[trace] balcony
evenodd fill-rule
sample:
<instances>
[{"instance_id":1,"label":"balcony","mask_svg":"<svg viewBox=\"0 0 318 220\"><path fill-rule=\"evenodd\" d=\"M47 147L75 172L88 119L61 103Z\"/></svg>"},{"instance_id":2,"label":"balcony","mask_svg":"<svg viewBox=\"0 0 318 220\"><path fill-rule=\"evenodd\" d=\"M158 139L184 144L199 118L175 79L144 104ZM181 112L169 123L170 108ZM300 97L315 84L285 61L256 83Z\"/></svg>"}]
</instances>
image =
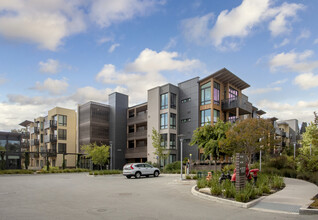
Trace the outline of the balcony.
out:
<instances>
[{"instance_id":1,"label":"balcony","mask_svg":"<svg viewBox=\"0 0 318 220\"><path fill-rule=\"evenodd\" d=\"M142 146L144 147L130 148L126 149L125 153L125 157L126 159L139 158L146 158L147 156L147 148L146 146Z\"/></svg>"},{"instance_id":2,"label":"balcony","mask_svg":"<svg viewBox=\"0 0 318 220\"><path fill-rule=\"evenodd\" d=\"M29 139L30 137L30 132L22 132L22 138L25 139Z\"/></svg>"},{"instance_id":3,"label":"balcony","mask_svg":"<svg viewBox=\"0 0 318 220\"><path fill-rule=\"evenodd\" d=\"M128 133L127 138L130 139L142 139L147 138L147 130L142 130L144 131L139 131L131 133Z\"/></svg>"},{"instance_id":4,"label":"balcony","mask_svg":"<svg viewBox=\"0 0 318 220\"><path fill-rule=\"evenodd\" d=\"M52 134L48 135L45 135L44 138L44 143L53 143L57 142L57 136Z\"/></svg>"},{"instance_id":5,"label":"balcony","mask_svg":"<svg viewBox=\"0 0 318 220\"><path fill-rule=\"evenodd\" d=\"M143 111L143 112L136 113L138 114L134 117L128 118L127 122L129 123L127 124L133 124L145 122L147 121L147 111Z\"/></svg>"},{"instance_id":6,"label":"balcony","mask_svg":"<svg viewBox=\"0 0 318 220\"><path fill-rule=\"evenodd\" d=\"M57 121L53 120L48 120L50 121L45 121L44 124L44 129L50 129L48 128L52 129L56 129L57 127Z\"/></svg>"},{"instance_id":7,"label":"balcony","mask_svg":"<svg viewBox=\"0 0 318 220\"><path fill-rule=\"evenodd\" d=\"M31 146L38 146L39 144L39 140L37 139L31 139Z\"/></svg>"},{"instance_id":8,"label":"balcony","mask_svg":"<svg viewBox=\"0 0 318 220\"><path fill-rule=\"evenodd\" d=\"M30 129L30 133L33 134L35 133L36 134L40 133L39 132L39 128L37 127L31 127Z\"/></svg>"},{"instance_id":9,"label":"balcony","mask_svg":"<svg viewBox=\"0 0 318 220\"><path fill-rule=\"evenodd\" d=\"M23 140L25 141L21 141L21 148L29 148L30 144L28 140Z\"/></svg>"},{"instance_id":10,"label":"balcony","mask_svg":"<svg viewBox=\"0 0 318 220\"><path fill-rule=\"evenodd\" d=\"M248 100L247 96L243 95L241 96L243 97L239 97L228 99L222 100L222 108L224 111L228 111L234 113L232 114L236 114L236 108L240 109L239 110L239 115L249 114L252 113L253 108L252 105Z\"/></svg>"}]
</instances>

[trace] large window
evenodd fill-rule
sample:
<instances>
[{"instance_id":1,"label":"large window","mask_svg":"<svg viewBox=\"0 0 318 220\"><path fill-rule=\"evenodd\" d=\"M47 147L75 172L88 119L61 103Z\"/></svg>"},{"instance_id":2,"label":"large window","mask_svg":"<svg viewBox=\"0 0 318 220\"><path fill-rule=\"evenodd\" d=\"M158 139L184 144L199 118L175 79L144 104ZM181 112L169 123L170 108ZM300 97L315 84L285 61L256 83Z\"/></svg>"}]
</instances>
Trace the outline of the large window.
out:
<instances>
[{"instance_id":1,"label":"large window","mask_svg":"<svg viewBox=\"0 0 318 220\"><path fill-rule=\"evenodd\" d=\"M160 143L161 147L162 147L166 148L167 146L167 134L161 134L160 136L161 142Z\"/></svg>"},{"instance_id":2,"label":"large window","mask_svg":"<svg viewBox=\"0 0 318 220\"><path fill-rule=\"evenodd\" d=\"M58 124L63 126L67 126L67 116L63 115L58 115Z\"/></svg>"},{"instance_id":3,"label":"large window","mask_svg":"<svg viewBox=\"0 0 318 220\"><path fill-rule=\"evenodd\" d=\"M58 153L63 154L67 153L66 152L66 144L64 143L59 143L58 146Z\"/></svg>"},{"instance_id":4,"label":"large window","mask_svg":"<svg viewBox=\"0 0 318 220\"><path fill-rule=\"evenodd\" d=\"M168 128L168 113L163 113L165 114L161 114L160 117L160 129L164 129Z\"/></svg>"},{"instance_id":5,"label":"large window","mask_svg":"<svg viewBox=\"0 0 318 220\"><path fill-rule=\"evenodd\" d=\"M176 134L170 134L170 147L171 149L175 149L176 147Z\"/></svg>"},{"instance_id":6,"label":"large window","mask_svg":"<svg viewBox=\"0 0 318 220\"><path fill-rule=\"evenodd\" d=\"M160 109L167 109L168 107L168 93L164 93L166 94L162 94L160 97Z\"/></svg>"},{"instance_id":7,"label":"large window","mask_svg":"<svg viewBox=\"0 0 318 220\"><path fill-rule=\"evenodd\" d=\"M213 121L215 124L220 117L220 111L215 109L214 108L213 115Z\"/></svg>"},{"instance_id":8,"label":"large window","mask_svg":"<svg viewBox=\"0 0 318 220\"><path fill-rule=\"evenodd\" d=\"M172 93L170 93L171 97L170 100L171 106L170 104L171 108L176 109L176 94Z\"/></svg>"},{"instance_id":9,"label":"large window","mask_svg":"<svg viewBox=\"0 0 318 220\"><path fill-rule=\"evenodd\" d=\"M220 84L216 82L214 82L214 92L213 96L214 104L215 104L219 105L220 103Z\"/></svg>"},{"instance_id":10,"label":"large window","mask_svg":"<svg viewBox=\"0 0 318 220\"><path fill-rule=\"evenodd\" d=\"M201 86L201 90L200 88L201 94L201 105L211 104L211 82L209 82Z\"/></svg>"},{"instance_id":11,"label":"large window","mask_svg":"<svg viewBox=\"0 0 318 220\"><path fill-rule=\"evenodd\" d=\"M211 109L209 109L201 111L201 126L204 126L206 123L211 122Z\"/></svg>"},{"instance_id":12,"label":"large window","mask_svg":"<svg viewBox=\"0 0 318 220\"><path fill-rule=\"evenodd\" d=\"M169 154L169 163L172 163L176 161L176 155L174 154Z\"/></svg>"},{"instance_id":13,"label":"large window","mask_svg":"<svg viewBox=\"0 0 318 220\"><path fill-rule=\"evenodd\" d=\"M234 89L231 87L229 87L229 99L232 100L236 100L238 96L238 91Z\"/></svg>"},{"instance_id":14,"label":"large window","mask_svg":"<svg viewBox=\"0 0 318 220\"><path fill-rule=\"evenodd\" d=\"M58 139L61 140L66 140L67 138L67 130L65 129L58 129Z\"/></svg>"},{"instance_id":15,"label":"large window","mask_svg":"<svg viewBox=\"0 0 318 220\"><path fill-rule=\"evenodd\" d=\"M170 128L175 129L176 129L176 114L170 113Z\"/></svg>"}]
</instances>

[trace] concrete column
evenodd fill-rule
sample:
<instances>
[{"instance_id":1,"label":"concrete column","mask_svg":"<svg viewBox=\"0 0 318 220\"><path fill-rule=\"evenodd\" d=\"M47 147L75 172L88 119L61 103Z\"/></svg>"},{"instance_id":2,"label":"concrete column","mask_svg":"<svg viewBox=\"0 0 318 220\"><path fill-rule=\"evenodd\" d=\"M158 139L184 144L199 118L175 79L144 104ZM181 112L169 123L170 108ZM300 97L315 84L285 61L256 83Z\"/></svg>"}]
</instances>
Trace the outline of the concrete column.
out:
<instances>
[{"instance_id":1,"label":"concrete column","mask_svg":"<svg viewBox=\"0 0 318 220\"><path fill-rule=\"evenodd\" d=\"M239 118L239 108L236 108L236 118Z\"/></svg>"}]
</instances>

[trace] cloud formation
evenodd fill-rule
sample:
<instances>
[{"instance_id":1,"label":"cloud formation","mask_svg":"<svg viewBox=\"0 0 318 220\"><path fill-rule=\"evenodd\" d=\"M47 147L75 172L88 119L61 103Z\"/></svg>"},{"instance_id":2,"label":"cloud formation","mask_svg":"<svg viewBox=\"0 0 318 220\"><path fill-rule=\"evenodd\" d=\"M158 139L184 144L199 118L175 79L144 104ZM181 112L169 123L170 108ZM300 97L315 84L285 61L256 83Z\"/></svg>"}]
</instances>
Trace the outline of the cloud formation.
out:
<instances>
[{"instance_id":1,"label":"cloud formation","mask_svg":"<svg viewBox=\"0 0 318 220\"><path fill-rule=\"evenodd\" d=\"M313 73L304 73L299 75L295 78L294 83L302 88L302 89L307 90L311 88L318 87L318 75L314 75Z\"/></svg>"},{"instance_id":2,"label":"cloud formation","mask_svg":"<svg viewBox=\"0 0 318 220\"><path fill-rule=\"evenodd\" d=\"M234 49L238 47L236 39L241 39L249 35L265 22L269 21L268 28L271 33L271 35L275 37L280 35L287 34L292 30L291 24L293 20L297 15L298 11L306 9L303 4L285 3L279 6L273 6L275 1L269 0L243 0L241 5L230 10L224 10L218 15L215 24L211 29L209 26L213 17L211 13L198 17L190 18L183 21L182 24L183 33L187 39L198 44L210 44L221 49L227 48Z\"/></svg>"},{"instance_id":3,"label":"cloud formation","mask_svg":"<svg viewBox=\"0 0 318 220\"><path fill-rule=\"evenodd\" d=\"M40 63L39 61L39 71L42 73L55 74L59 71L60 67L59 61L57 60L51 59L49 59L45 62L41 61Z\"/></svg>"},{"instance_id":4,"label":"cloud formation","mask_svg":"<svg viewBox=\"0 0 318 220\"><path fill-rule=\"evenodd\" d=\"M112 44L108 51L110 53L112 53L116 48L120 46L120 44L116 43L114 44Z\"/></svg>"},{"instance_id":5,"label":"cloud formation","mask_svg":"<svg viewBox=\"0 0 318 220\"><path fill-rule=\"evenodd\" d=\"M42 83L41 83L37 81L34 87L31 88L40 91L45 91L52 95L58 95L62 94L67 90L68 86L67 80L64 78L61 80L56 80L49 78Z\"/></svg>"}]
</instances>

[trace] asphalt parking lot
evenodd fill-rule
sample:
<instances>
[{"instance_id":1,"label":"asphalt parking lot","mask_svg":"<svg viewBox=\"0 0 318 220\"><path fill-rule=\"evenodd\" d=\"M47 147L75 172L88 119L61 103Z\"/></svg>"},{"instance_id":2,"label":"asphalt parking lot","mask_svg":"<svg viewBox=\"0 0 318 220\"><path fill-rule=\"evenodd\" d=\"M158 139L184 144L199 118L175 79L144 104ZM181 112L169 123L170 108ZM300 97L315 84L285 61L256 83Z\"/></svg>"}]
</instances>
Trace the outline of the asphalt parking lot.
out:
<instances>
[{"instance_id":1,"label":"asphalt parking lot","mask_svg":"<svg viewBox=\"0 0 318 220\"><path fill-rule=\"evenodd\" d=\"M6 175L0 176L0 220L25 219L40 220L47 219L136 219L253 219L316 219L316 216L305 216L282 214L267 213L254 210L239 208L211 202L203 200L192 195L190 191L195 182L193 181L185 181L181 182L179 175L161 175L157 178L152 177L148 178L133 179L126 179L123 175L100 176L90 176L86 173L78 173L74 174L25 175Z\"/></svg>"}]
</instances>

